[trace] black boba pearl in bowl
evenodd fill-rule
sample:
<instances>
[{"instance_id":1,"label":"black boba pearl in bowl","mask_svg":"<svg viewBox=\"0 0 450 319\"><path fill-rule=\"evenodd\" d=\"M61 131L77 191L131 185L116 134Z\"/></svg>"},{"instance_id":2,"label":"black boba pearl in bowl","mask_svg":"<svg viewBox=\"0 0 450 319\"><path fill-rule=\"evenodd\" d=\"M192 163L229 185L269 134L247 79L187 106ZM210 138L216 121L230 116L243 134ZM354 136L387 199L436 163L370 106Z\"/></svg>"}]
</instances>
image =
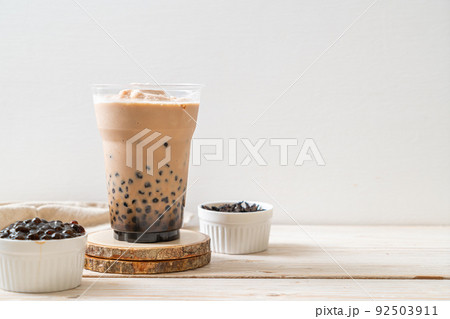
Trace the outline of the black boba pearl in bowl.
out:
<instances>
[{"instance_id":1,"label":"black boba pearl in bowl","mask_svg":"<svg viewBox=\"0 0 450 319\"><path fill-rule=\"evenodd\" d=\"M11 224L0 231L0 238L20 240L55 240L79 237L85 235L85 229L75 221L68 223L64 223L61 221L47 221L36 217L36 218L23 221L19 221Z\"/></svg>"}]
</instances>

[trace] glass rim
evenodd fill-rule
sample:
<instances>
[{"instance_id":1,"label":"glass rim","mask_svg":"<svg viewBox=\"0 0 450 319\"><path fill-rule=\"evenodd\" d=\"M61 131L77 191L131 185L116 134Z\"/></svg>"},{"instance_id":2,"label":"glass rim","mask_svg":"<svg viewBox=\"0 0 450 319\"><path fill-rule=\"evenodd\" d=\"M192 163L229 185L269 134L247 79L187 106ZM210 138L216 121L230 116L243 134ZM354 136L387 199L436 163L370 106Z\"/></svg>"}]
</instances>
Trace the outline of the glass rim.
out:
<instances>
[{"instance_id":1,"label":"glass rim","mask_svg":"<svg viewBox=\"0 0 450 319\"><path fill-rule=\"evenodd\" d=\"M120 88L124 89L128 88L131 89L142 89L177 90L198 90L204 87L204 84L184 83L119 83L115 84L91 84L91 88L95 89Z\"/></svg>"}]
</instances>

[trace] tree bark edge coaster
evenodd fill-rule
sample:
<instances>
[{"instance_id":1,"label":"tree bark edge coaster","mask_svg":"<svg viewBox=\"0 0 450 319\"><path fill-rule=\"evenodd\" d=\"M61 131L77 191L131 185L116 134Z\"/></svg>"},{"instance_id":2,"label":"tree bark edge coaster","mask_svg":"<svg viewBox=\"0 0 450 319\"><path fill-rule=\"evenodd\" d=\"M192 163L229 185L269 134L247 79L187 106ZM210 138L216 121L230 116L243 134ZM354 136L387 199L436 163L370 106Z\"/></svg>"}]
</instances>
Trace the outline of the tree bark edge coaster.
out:
<instances>
[{"instance_id":1,"label":"tree bark edge coaster","mask_svg":"<svg viewBox=\"0 0 450 319\"><path fill-rule=\"evenodd\" d=\"M85 258L85 269L101 272L124 274L152 274L182 271L201 267L209 263L211 257L210 242L209 236L196 231L181 229L179 239L171 241L154 243L132 243L121 241L114 239L112 229L108 229L92 233L88 235L87 248Z\"/></svg>"},{"instance_id":2,"label":"tree bark edge coaster","mask_svg":"<svg viewBox=\"0 0 450 319\"><path fill-rule=\"evenodd\" d=\"M211 258L211 254L210 252L206 254L182 259L163 260L151 261L128 261L104 259L85 255L85 269L97 272L105 273L126 274L136 275L143 274L153 274L177 272L199 268L208 264Z\"/></svg>"}]
</instances>

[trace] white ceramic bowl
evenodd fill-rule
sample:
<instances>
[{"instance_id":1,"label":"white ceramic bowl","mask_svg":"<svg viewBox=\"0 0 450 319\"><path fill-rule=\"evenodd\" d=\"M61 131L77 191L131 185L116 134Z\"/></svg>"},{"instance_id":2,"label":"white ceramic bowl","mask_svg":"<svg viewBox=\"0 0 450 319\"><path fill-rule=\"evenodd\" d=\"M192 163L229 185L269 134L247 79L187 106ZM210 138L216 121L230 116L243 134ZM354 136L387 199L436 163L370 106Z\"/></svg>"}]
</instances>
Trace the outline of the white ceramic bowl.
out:
<instances>
[{"instance_id":1,"label":"white ceramic bowl","mask_svg":"<svg viewBox=\"0 0 450 319\"><path fill-rule=\"evenodd\" d=\"M198 211L200 226L200 231L210 236L211 240L211 250L217 253L234 254L246 254L258 252L266 250L268 246L273 209L272 205L266 203L251 201L245 201L250 204L256 204L265 210L256 212L236 213L217 212L202 208L203 205L210 206L216 206L228 203L236 203L240 201L217 201L213 202L204 203L198 206Z\"/></svg>"},{"instance_id":2,"label":"white ceramic bowl","mask_svg":"<svg viewBox=\"0 0 450 319\"><path fill-rule=\"evenodd\" d=\"M0 288L11 291L20 292L28 292L37 293L59 291L74 288L80 285L84 263L84 257L86 246L87 234L82 236L68 239L35 241L29 240L22 240L0 239Z\"/></svg>"}]
</instances>

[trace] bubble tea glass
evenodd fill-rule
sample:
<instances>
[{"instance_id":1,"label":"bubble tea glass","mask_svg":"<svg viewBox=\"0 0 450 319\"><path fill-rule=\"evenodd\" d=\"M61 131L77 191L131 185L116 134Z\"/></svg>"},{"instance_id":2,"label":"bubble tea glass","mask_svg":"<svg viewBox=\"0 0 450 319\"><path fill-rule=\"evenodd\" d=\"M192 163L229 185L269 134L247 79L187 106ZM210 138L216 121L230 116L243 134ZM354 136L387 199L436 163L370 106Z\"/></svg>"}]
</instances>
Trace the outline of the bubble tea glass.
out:
<instances>
[{"instance_id":1,"label":"bubble tea glass","mask_svg":"<svg viewBox=\"0 0 450 319\"><path fill-rule=\"evenodd\" d=\"M179 238L179 230L182 225L186 195L191 139L195 129L199 106L201 86L188 84L164 85L132 84L128 85L94 85L93 90L95 109L98 127L103 141L110 218L115 238L122 241L135 242L153 242L173 240Z\"/></svg>"}]
</instances>

